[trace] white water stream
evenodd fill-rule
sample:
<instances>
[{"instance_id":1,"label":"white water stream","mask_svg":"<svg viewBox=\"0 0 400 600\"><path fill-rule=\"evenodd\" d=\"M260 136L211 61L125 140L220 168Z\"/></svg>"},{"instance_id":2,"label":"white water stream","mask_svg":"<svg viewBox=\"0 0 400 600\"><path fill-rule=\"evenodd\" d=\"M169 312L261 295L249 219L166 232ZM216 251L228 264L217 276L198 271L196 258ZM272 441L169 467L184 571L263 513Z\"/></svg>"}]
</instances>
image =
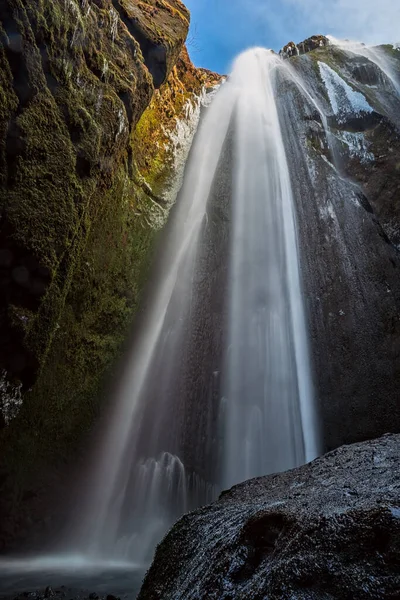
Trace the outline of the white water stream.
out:
<instances>
[{"instance_id":1,"label":"white water stream","mask_svg":"<svg viewBox=\"0 0 400 600\"><path fill-rule=\"evenodd\" d=\"M301 282L294 207L289 174L275 98L274 81L280 69L286 70L286 63L268 50L257 49L241 55L235 64L231 81L232 93L236 95L235 125L236 139L236 163L234 172L233 225L231 267L228 364L223 412L224 444L222 481L226 487L249 478L292 468L318 456L319 447Z\"/></svg>"}]
</instances>

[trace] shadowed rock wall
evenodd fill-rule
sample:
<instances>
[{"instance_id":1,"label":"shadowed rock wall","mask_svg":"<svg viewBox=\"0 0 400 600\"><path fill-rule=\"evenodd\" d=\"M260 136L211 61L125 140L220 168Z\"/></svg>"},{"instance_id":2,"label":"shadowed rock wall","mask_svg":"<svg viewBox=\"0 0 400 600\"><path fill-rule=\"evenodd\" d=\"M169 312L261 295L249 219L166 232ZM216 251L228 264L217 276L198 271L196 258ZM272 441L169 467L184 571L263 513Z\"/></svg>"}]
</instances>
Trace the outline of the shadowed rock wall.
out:
<instances>
[{"instance_id":1,"label":"shadowed rock wall","mask_svg":"<svg viewBox=\"0 0 400 600\"><path fill-rule=\"evenodd\" d=\"M7 0L0 5L0 445L1 521L0 546L31 529L31 516L51 512L46 499L58 483L60 470L78 454L104 400L104 381L113 378L114 367L131 324L147 274L157 234L165 222L179 182L174 179L179 155L194 133L196 122L192 117L203 87L218 81L218 76L193 67L184 45L189 25L189 13L179 0L118 1L104 0Z\"/></svg>"}]
</instances>

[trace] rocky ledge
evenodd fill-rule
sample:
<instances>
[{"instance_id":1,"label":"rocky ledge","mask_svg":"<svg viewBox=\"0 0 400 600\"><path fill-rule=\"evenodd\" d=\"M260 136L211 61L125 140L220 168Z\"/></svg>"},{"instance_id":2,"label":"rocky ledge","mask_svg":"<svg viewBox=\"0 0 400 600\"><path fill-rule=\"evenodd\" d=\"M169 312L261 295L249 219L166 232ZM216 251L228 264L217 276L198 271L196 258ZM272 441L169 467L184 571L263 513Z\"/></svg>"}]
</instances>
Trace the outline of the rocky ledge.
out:
<instances>
[{"instance_id":1,"label":"rocky ledge","mask_svg":"<svg viewBox=\"0 0 400 600\"><path fill-rule=\"evenodd\" d=\"M215 503L183 517L160 544L139 596L139 600L214 600L229 600L249 598L253 600L316 599L394 599L400 596L400 435L387 435L377 440L342 447L309 464L285 473L251 480L224 492Z\"/></svg>"},{"instance_id":2,"label":"rocky ledge","mask_svg":"<svg viewBox=\"0 0 400 600\"><path fill-rule=\"evenodd\" d=\"M300 43L296 45L293 41L289 42L279 53L283 58L288 58L305 54L314 50L328 46L330 43L329 39L323 35L314 35Z\"/></svg>"}]
</instances>

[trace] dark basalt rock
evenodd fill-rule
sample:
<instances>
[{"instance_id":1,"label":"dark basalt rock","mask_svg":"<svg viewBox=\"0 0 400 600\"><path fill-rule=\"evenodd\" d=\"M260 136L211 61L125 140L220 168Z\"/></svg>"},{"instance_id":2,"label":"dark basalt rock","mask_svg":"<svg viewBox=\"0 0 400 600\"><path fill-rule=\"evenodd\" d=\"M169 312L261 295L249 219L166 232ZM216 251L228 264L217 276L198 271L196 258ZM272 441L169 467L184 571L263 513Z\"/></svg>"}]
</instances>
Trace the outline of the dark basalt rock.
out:
<instances>
[{"instance_id":1,"label":"dark basalt rock","mask_svg":"<svg viewBox=\"0 0 400 600\"><path fill-rule=\"evenodd\" d=\"M309 464L288 472L248 481L222 494L217 502L182 518L158 547L154 561L144 581L139 600L196 600L243 599L262 600L305 599L309 600L334 599L394 599L400 597L400 435L387 435L377 440L340 448Z\"/></svg>"},{"instance_id":2,"label":"dark basalt rock","mask_svg":"<svg viewBox=\"0 0 400 600\"><path fill-rule=\"evenodd\" d=\"M400 329L399 312L400 284L398 273L400 266L400 207L398 201L400 171L398 167L400 152L399 120L400 104L392 83L376 65L360 56L330 45L290 60L292 67L314 96L318 98L328 121L330 136L323 124L319 112L299 89L283 81L278 88L278 108L284 127L285 145L297 210L303 279L309 322L317 404L321 415L324 452L344 445L375 438L389 431L396 433L400 431L399 387L400 383L399 354ZM320 71L321 62L332 68L350 88L364 97L371 108L370 112L350 112L338 116L332 108ZM398 53L391 48L381 47L382 56L392 70L394 80L400 76ZM377 89L364 84L364 72L360 77L359 67L366 64L368 68L370 81L380 81Z\"/></svg>"}]
</instances>

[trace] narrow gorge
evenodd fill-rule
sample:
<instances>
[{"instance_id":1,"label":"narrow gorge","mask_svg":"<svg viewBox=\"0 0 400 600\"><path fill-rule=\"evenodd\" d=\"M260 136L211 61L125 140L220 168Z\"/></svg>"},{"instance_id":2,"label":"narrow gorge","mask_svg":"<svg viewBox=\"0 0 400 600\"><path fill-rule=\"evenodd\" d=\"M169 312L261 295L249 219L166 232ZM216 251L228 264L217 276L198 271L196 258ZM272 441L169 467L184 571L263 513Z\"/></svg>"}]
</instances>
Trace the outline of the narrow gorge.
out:
<instances>
[{"instance_id":1,"label":"narrow gorge","mask_svg":"<svg viewBox=\"0 0 400 600\"><path fill-rule=\"evenodd\" d=\"M109 593L142 600L325 598L396 598L400 594L399 559L400 473L398 467L400 420L400 48L391 44L376 46L319 35L286 46L279 52L256 47L239 54L227 76L194 66L185 47L191 16L180 0L7 0L0 6L0 291L0 578L4 577L4 599L47 585L61 588L45 597L102 597Z\"/></svg>"}]
</instances>

